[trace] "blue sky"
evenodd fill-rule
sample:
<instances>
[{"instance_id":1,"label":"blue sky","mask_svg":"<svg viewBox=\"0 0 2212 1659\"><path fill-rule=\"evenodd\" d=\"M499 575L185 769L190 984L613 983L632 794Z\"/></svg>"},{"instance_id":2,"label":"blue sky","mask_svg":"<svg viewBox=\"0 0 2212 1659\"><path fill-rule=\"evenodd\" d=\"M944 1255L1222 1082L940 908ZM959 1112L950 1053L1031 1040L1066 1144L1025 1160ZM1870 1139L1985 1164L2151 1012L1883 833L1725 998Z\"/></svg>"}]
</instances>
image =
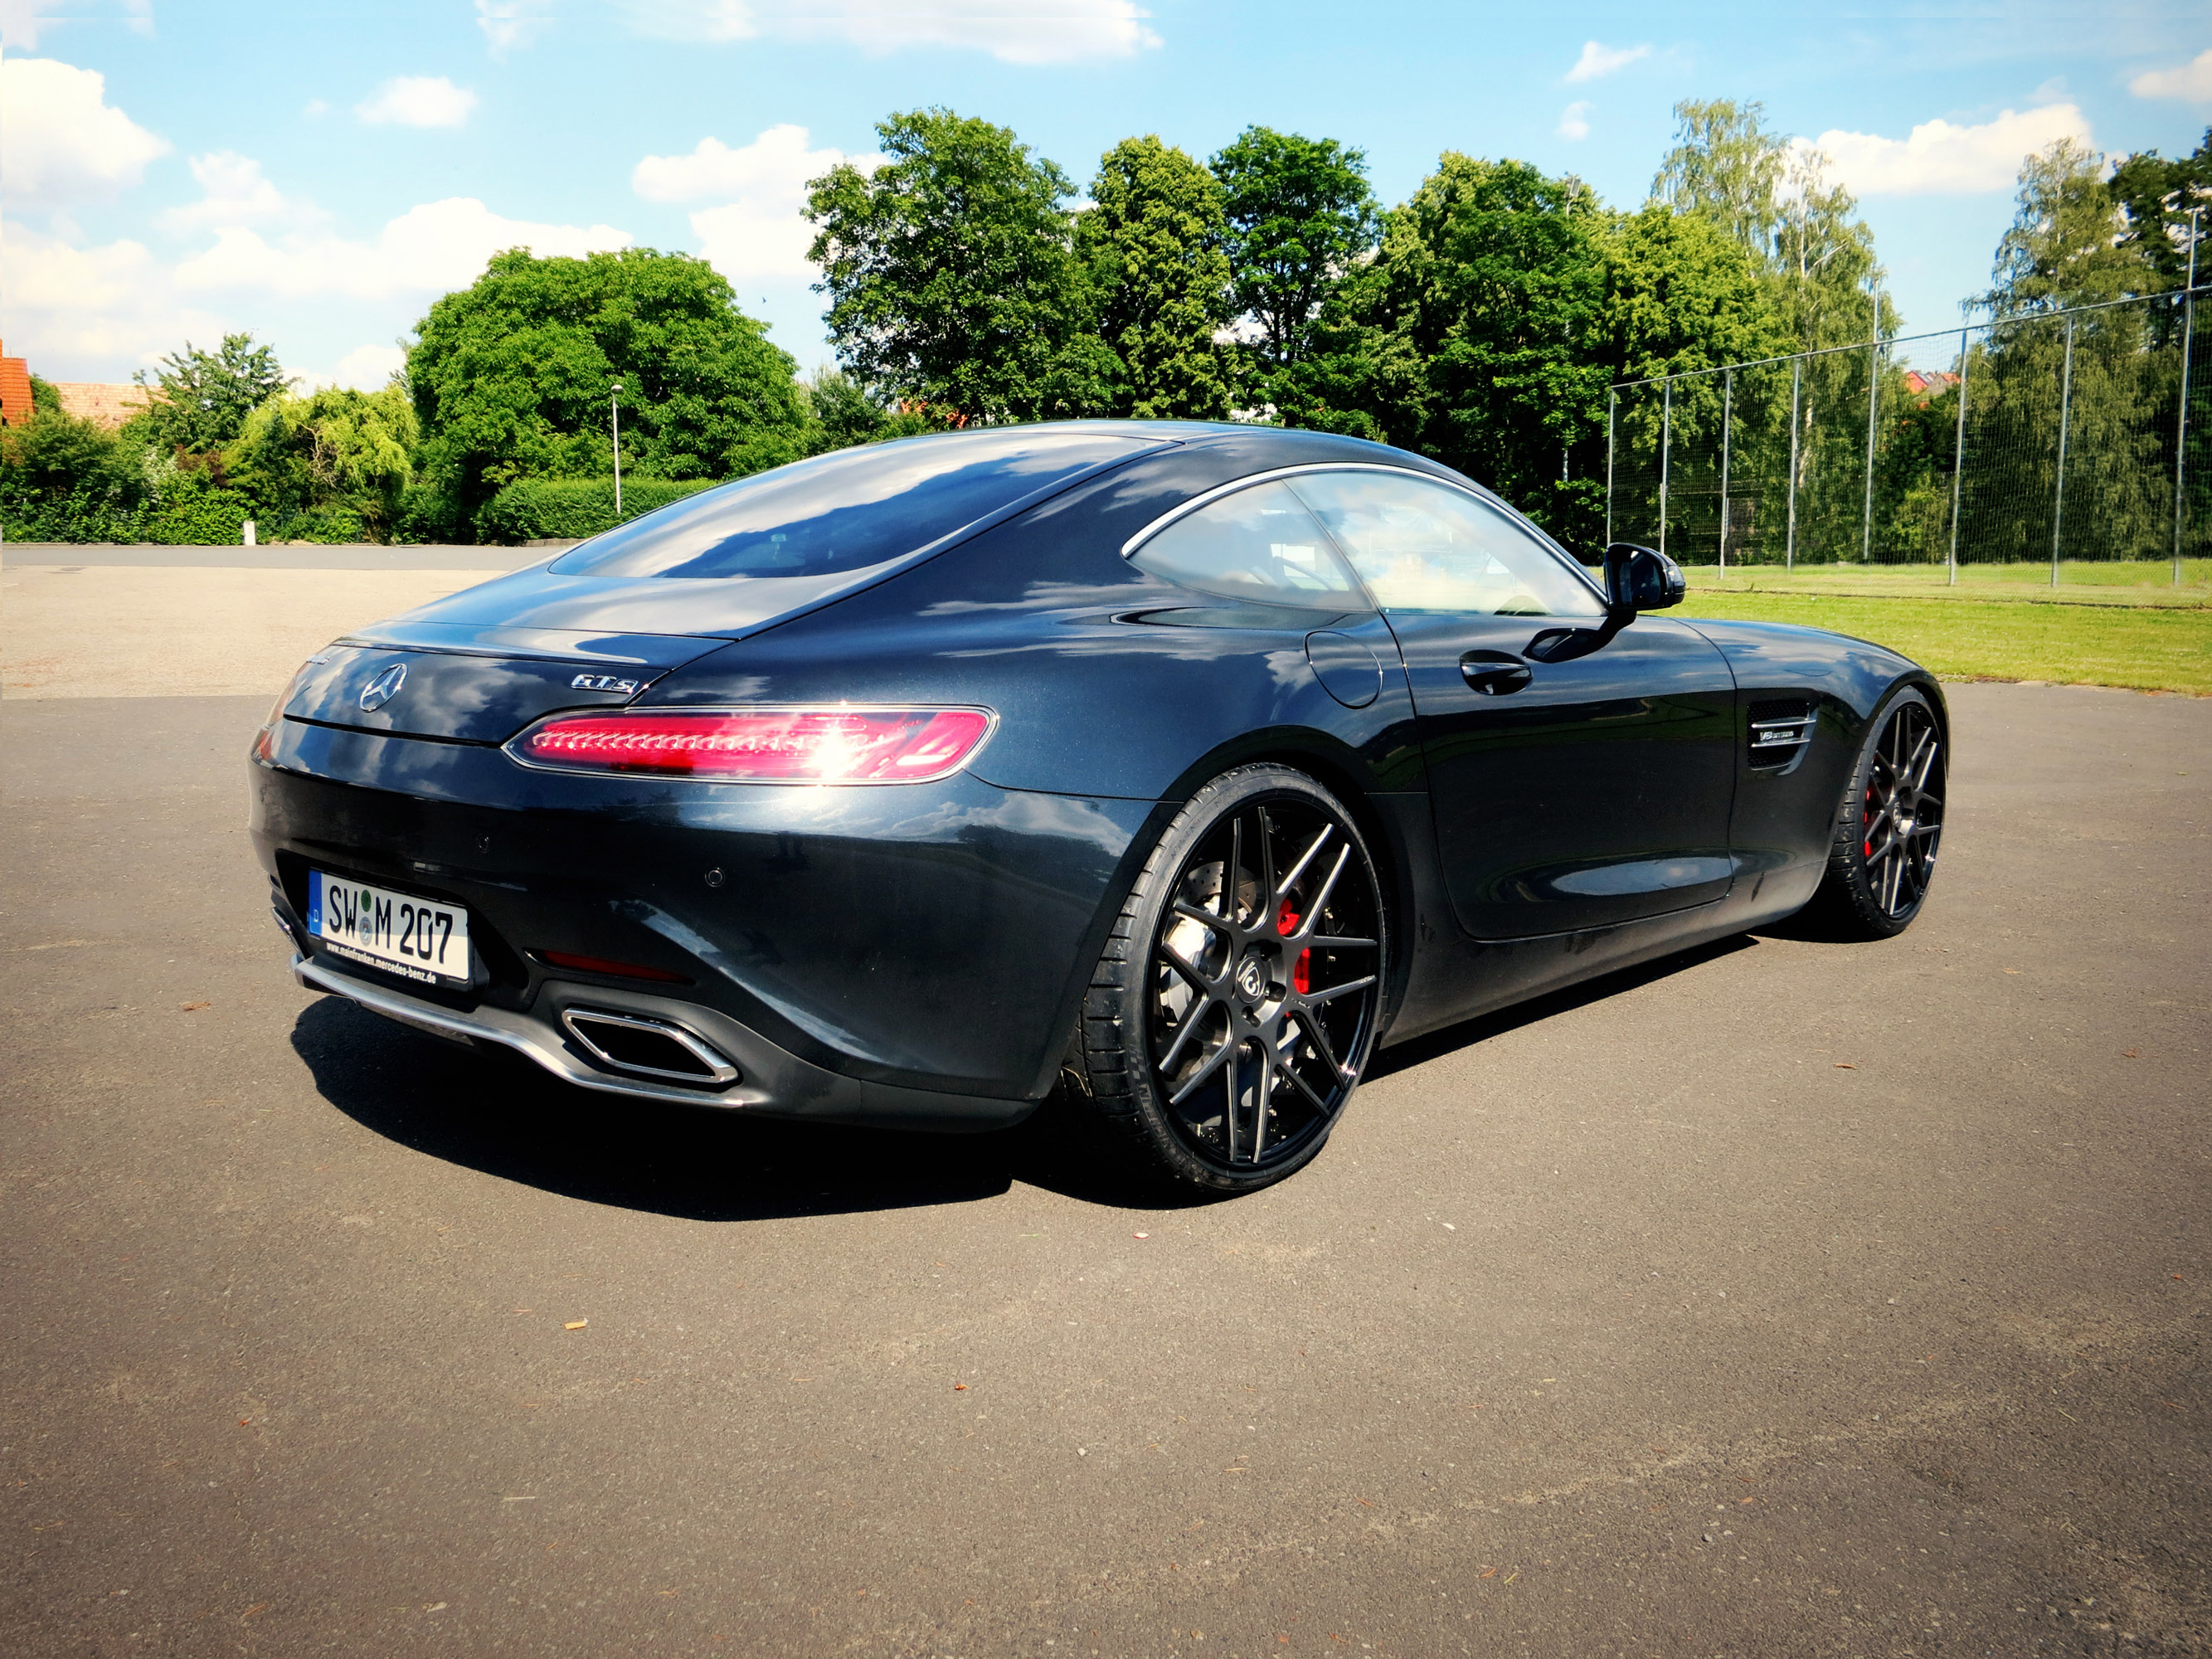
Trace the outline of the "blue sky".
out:
<instances>
[{"instance_id":1,"label":"blue sky","mask_svg":"<svg viewBox=\"0 0 2212 1659\"><path fill-rule=\"evenodd\" d=\"M1402 200L1446 148L1578 173L1615 206L1642 201L1682 97L1761 99L1775 128L1818 143L1861 198L1909 329L1955 325L1959 301L1984 287L2022 154L2068 133L2110 152L2191 149L2212 118L2212 11L2199 4L1885 6L1325 4L1279 0L428 0L350 5L166 0L0 0L0 338L49 379L119 380L184 341L249 328L307 380L379 385L430 300L471 279L491 249L524 241L547 253L630 244L707 253L805 368L828 358L796 210L803 180L841 155L866 156L884 112L938 103L1007 125L1083 184L1111 143L1150 131L1204 157L1255 122L1359 145L1383 201Z\"/></svg>"}]
</instances>

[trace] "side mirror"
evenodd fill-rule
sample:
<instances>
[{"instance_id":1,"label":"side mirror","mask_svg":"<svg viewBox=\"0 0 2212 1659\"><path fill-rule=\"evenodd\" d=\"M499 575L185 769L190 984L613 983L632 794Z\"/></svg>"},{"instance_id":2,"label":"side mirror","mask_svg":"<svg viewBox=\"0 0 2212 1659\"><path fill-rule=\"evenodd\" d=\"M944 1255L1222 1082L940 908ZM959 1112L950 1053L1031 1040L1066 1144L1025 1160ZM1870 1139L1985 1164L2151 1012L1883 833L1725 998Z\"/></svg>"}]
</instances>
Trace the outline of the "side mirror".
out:
<instances>
[{"instance_id":1,"label":"side mirror","mask_svg":"<svg viewBox=\"0 0 2212 1659\"><path fill-rule=\"evenodd\" d=\"M1608 546L1605 555L1605 584L1609 603L1615 612L1626 618L1639 612L1670 607L1682 601L1686 587L1681 568L1662 553L1635 544L1617 542Z\"/></svg>"}]
</instances>

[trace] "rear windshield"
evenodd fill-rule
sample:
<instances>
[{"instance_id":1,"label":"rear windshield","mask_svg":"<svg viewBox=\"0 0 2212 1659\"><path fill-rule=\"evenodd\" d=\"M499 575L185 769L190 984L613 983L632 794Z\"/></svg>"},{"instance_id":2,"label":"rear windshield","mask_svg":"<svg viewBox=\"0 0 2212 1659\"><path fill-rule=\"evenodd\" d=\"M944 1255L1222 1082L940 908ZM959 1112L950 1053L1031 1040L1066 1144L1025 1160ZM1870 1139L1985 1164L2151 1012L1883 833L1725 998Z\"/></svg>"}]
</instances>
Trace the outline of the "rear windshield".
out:
<instances>
[{"instance_id":1,"label":"rear windshield","mask_svg":"<svg viewBox=\"0 0 2212 1659\"><path fill-rule=\"evenodd\" d=\"M551 563L554 574L680 578L812 576L863 569L910 553L1024 498L1098 465L1156 447L1158 440L1076 427L1029 427L950 434L861 447L787 465L702 493L601 535Z\"/></svg>"}]
</instances>

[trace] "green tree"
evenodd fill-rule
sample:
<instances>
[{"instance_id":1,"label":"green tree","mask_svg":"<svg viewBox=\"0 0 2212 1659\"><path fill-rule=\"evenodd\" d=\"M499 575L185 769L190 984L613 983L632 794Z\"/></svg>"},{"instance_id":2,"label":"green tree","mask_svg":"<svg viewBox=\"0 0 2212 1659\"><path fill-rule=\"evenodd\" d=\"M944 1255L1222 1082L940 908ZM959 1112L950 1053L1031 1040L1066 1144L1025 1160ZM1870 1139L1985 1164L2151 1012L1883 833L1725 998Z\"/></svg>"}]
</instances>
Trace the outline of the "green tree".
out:
<instances>
[{"instance_id":1,"label":"green tree","mask_svg":"<svg viewBox=\"0 0 2212 1659\"><path fill-rule=\"evenodd\" d=\"M1565 530L1575 517L1568 499L1598 507L1601 480L1563 480L1569 447L1602 437L1607 366L1595 352L1606 289L1605 221L1594 193L1577 179L1549 177L1526 162L1484 161L1448 151L1406 204L1391 213L1380 251L1360 288L1364 309L1393 342L1370 343L1365 358L1386 375L1392 362L1419 364L1417 391L1380 389L1370 402L1388 439L1437 458L1498 491L1546 524Z\"/></svg>"},{"instance_id":2,"label":"green tree","mask_svg":"<svg viewBox=\"0 0 2212 1659\"><path fill-rule=\"evenodd\" d=\"M1998 244L1991 289L1982 300L1996 321L2155 291L2163 284L2138 240L2130 239L2128 220L2106 175L2104 155L2063 138L2022 162L2014 220Z\"/></svg>"},{"instance_id":3,"label":"green tree","mask_svg":"<svg viewBox=\"0 0 2212 1659\"><path fill-rule=\"evenodd\" d=\"M174 451L198 453L219 449L238 438L252 410L289 384L271 346L255 344L250 333L226 334L218 350L210 354L190 345L163 358L151 378L142 369L133 378L151 393L147 409L129 422L134 438Z\"/></svg>"},{"instance_id":4,"label":"green tree","mask_svg":"<svg viewBox=\"0 0 2212 1659\"><path fill-rule=\"evenodd\" d=\"M362 529L378 542L389 540L407 486L411 483L420 428L405 386L396 380L373 394L347 388L325 388L306 397L279 394L255 410L228 457L231 481L253 498L258 508L276 519L334 508L357 520Z\"/></svg>"},{"instance_id":5,"label":"green tree","mask_svg":"<svg viewBox=\"0 0 2212 1659\"><path fill-rule=\"evenodd\" d=\"M740 312L728 282L698 258L639 248L576 258L539 258L520 247L495 256L475 284L437 300L419 325L406 373L423 436L419 466L428 496L422 510L430 527L447 535L462 531L501 486L523 477L591 477L612 472L609 402L619 380L623 471L670 479L724 478L795 458L804 451L805 415L792 359L766 339L763 325Z\"/></svg>"},{"instance_id":6,"label":"green tree","mask_svg":"<svg viewBox=\"0 0 2212 1659\"><path fill-rule=\"evenodd\" d=\"M137 447L122 442L114 430L96 421L40 407L34 403L35 416L27 422L0 429L0 466L4 466L9 487L19 492L60 499L82 489L123 505L135 506L145 499L149 490Z\"/></svg>"},{"instance_id":7,"label":"green tree","mask_svg":"<svg viewBox=\"0 0 2212 1659\"><path fill-rule=\"evenodd\" d=\"M1223 418L1231 407L1231 362L1215 337L1231 322L1231 265L1223 247L1222 190L1207 169L1184 152L1151 136L1124 140L1104 155L1091 192L1095 205L1077 221L1077 245L1096 291L1099 333L1121 364L1109 412L1142 418Z\"/></svg>"},{"instance_id":8,"label":"green tree","mask_svg":"<svg viewBox=\"0 0 2212 1659\"><path fill-rule=\"evenodd\" d=\"M833 367L824 366L800 383L809 416L808 453L817 453L897 437L917 435L930 429L925 416L896 412L859 379Z\"/></svg>"},{"instance_id":9,"label":"green tree","mask_svg":"<svg viewBox=\"0 0 2212 1659\"><path fill-rule=\"evenodd\" d=\"M1255 380L1261 395L1272 398L1279 376L1296 368L1323 344L1344 368L1346 345L1347 307L1324 323L1324 315L1376 245L1382 221L1366 178L1364 153L1329 139L1315 140L1255 125L1214 156L1210 167L1224 193L1226 252L1232 271L1233 302L1239 315L1249 319L1255 336L1250 346ZM1320 380L1336 378L1325 369Z\"/></svg>"},{"instance_id":10,"label":"green tree","mask_svg":"<svg viewBox=\"0 0 2212 1659\"><path fill-rule=\"evenodd\" d=\"M2182 289L2187 280L2191 209L2203 210L2195 228L2200 239L2212 216L2212 128L2208 128L2196 151L2168 161L2155 150L2133 153L2119 163L2109 184L2128 224L2121 242L2140 252L2158 275L2161 290ZM2212 282L2212 262L2200 242L2197 268L2199 283Z\"/></svg>"},{"instance_id":11,"label":"green tree","mask_svg":"<svg viewBox=\"0 0 2212 1659\"><path fill-rule=\"evenodd\" d=\"M1676 138L1653 181L1652 199L1710 221L1747 252L1768 290L1768 301L1800 349L1811 350L1873 338L1873 304L1883 274L1876 261L1872 232L1857 216L1856 201L1847 190L1827 180L1826 155L1766 127L1760 102L1683 100L1675 106ZM1882 333L1897 332L1898 319L1885 300L1881 302Z\"/></svg>"},{"instance_id":12,"label":"green tree","mask_svg":"<svg viewBox=\"0 0 2212 1659\"><path fill-rule=\"evenodd\" d=\"M848 371L943 423L1034 419L1094 413L1106 405L1119 366L1094 331L1091 290L1073 246L1068 179L1057 165L1033 155L1010 131L939 107L894 114L877 125L885 162L871 175L848 163L811 182L807 216L819 228L809 254L822 271L830 338Z\"/></svg>"},{"instance_id":13,"label":"green tree","mask_svg":"<svg viewBox=\"0 0 2212 1659\"><path fill-rule=\"evenodd\" d=\"M32 390L33 415L63 414L60 394L57 386L34 374L29 376Z\"/></svg>"},{"instance_id":14,"label":"green tree","mask_svg":"<svg viewBox=\"0 0 2212 1659\"><path fill-rule=\"evenodd\" d=\"M1717 100L1676 103L1677 140L1662 161L1650 193L1679 213L1700 213L1714 220L1729 236L1761 261L1771 254L1779 222L1778 202L1787 172L1787 142L1765 128L1762 103Z\"/></svg>"}]
</instances>

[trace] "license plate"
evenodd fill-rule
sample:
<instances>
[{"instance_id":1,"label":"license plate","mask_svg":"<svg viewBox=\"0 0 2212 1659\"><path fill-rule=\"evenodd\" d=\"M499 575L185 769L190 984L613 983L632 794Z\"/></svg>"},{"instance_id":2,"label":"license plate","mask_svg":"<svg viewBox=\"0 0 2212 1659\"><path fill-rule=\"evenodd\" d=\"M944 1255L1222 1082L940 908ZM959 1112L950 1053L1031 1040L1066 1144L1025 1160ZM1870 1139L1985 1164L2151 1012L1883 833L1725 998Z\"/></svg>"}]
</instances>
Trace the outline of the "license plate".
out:
<instances>
[{"instance_id":1,"label":"license plate","mask_svg":"<svg viewBox=\"0 0 2212 1659\"><path fill-rule=\"evenodd\" d=\"M426 983L466 982L471 974L466 908L309 871L307 928L332 951Z\"/></svg>"}]
</instances>

